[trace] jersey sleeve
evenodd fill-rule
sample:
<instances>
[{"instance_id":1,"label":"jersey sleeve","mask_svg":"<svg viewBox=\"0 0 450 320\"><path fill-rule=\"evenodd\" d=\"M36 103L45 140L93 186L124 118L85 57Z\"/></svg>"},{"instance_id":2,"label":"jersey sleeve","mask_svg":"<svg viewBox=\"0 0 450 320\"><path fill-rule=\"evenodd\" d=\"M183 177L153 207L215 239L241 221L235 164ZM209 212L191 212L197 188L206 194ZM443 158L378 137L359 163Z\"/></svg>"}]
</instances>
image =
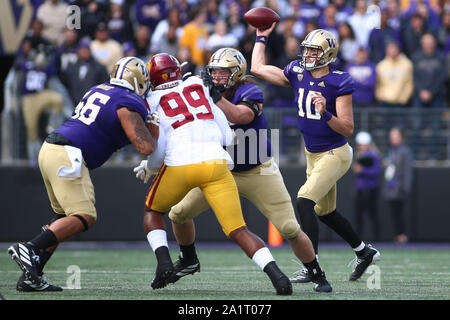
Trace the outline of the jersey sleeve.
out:
<instances>
[{"instance_id":1,"label":"jersey sleeve","mask_svg":"<svg viewBox=\"0 0 450 320\"><path fill-rule=\"evenodd\" d=\"M158 140L157 142L157 146L153 153L148 156L147 159L147 168L151 170L157 170L161 167L164 162L166 151L166 143L167 141L165 131L162 127L160 127Z\"/></svg>"},{"instance_id":2,"label":"jersey sleeve","mask_svg":"<svg viewBox=\"0 0 450 320\"><path fill-rule=\"evenodd\" d=\"M238 88L237 97L237 103L245 98L256 102L263 103L264 103L264 98L263 93L259 87L257 85L253 84L247 84Z\"/></svg>"},{"instance_id":3,"label":"jersey sleeve","mask_svg":"<svg viewBox=\"0 0 450 320\"><path fill-rule=\"evenodd\" d=\"M284 74L289 81L291 81L292 76L295 75L293 71L293 67L297 65L298 67L298 61L296 60L292 61L283 69Z\"/></svg>"},{"instance_id":4,"label":"jersey sleeve","mask_svg":"<svg viewBox=\"0 0 450 320\"><path fill-rule=\"evenodd\" d=\"M143 117L141 118L146 119L147 115L149 114L149 110L147 108L146 102L142 98L135 94L128 94L121 97L117 104L118 104L119 107L125 107L130 110L138 113Z\"/></svg>"},{"instance_id":5,"label":"jersey sleeve","mask_svg":"<svg viewBox=\"0 0 450 320\"><path fill-rule=\"evenodd\" d=\"M355 91L355 84L353 79L350 74L346 73L345 72L342 76L342 79L338 88L337 92L337 96L341 96L351 94Z\"/></svg>"}]
</instances>

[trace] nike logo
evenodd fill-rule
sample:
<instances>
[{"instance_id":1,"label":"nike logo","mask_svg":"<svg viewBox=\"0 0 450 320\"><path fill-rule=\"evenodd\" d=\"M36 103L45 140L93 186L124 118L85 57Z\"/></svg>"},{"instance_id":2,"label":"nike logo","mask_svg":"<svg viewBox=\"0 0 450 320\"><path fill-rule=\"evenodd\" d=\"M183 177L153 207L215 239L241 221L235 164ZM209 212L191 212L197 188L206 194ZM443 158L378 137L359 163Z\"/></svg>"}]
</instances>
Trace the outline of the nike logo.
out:
<instances>
[{"instance_id":1,"label":"nike logo","mask_svg":"<svg viewBox=\"0 0 450 320\"><path fill-rule=\"evenodd\" d=\"M191 265L183 269L176 273L176 275L181 277L192 273L197 268L199 264L197 263L193 265Z\"/></svg>"}]
</instances>

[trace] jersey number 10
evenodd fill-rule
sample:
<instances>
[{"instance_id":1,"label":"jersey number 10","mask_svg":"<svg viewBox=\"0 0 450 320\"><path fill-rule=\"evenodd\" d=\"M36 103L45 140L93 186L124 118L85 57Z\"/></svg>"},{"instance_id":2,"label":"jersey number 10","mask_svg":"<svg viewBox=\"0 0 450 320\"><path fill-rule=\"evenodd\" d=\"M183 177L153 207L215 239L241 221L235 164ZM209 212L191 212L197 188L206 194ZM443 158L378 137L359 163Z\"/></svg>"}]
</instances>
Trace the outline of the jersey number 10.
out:
<instances>
[{"instance_id":1,"label":"jersey number 10","mask_svg":"<svg viewBox=\"0 0 450 320\"><path fill-rule=\"evenodd\" d=\"M319 112L315 106L312 102L312 96L315 94L321 94L320 92L311 90L309 91L308 92L306 96L305 107L303 107L303 102L305 93L305 89L303 88L299 88L298 93L299 93L298 98L298 106L299 110L298 115L301 117L305 117L305 109L306 111L306 119L320 120L321 116ZM314 107L314 111L313 113L313 109Z\"/></svg>"}]
</instances>

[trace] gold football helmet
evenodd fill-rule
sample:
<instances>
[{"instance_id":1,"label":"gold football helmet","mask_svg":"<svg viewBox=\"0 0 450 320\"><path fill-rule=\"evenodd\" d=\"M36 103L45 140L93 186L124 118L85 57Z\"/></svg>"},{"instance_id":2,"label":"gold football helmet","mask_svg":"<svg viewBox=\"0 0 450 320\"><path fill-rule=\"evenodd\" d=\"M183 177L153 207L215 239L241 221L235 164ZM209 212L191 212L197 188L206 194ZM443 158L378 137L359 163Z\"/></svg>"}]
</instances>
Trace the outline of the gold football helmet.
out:
<instances>
[{"instance_id":1,"label":"gold football helmet","mask_svg":"<svg viewBox=\"0 0 450 320\"><path fill-rule=\"evenodd\" d=\"M247 67L247 63L242 53L237 50L233 48L222 48L213 53L206 68L206 69L210 74L212 69L227 69L231 71L231 73L225 85L224 84L225 89L231 88L238 82L246 75Z\"/></svg>"},{"instance_id":2,"label":"gold football helmet","mask_svg":"<svg viewBox=\"0 0 450 320\"><path fill-rule=\"evenodd\" d=\"M145 63L140 59L136 57L125 57L116 62L110 75L110 83L127 88L131 90L142 97L147 91L150 86L149 77L149 73Z\"/></svg>"},{"instance_id":3,"label":"gold football helmet","mask_svg":"<svg viewBox=\"0 0 450 320\"><path fill-rule=\"evenodd\" d=\"M323 67L335 61L338 53L338 42L334 34L326 30L322 29L316 29L308 34L301 44L301 48L299 56L300 58L300 66L307 70L311 70ZM308 52L308 48L320 50L318 56L310 56ZM315 59L311 62L306 60Z\"/></svg>"}]
</instances>

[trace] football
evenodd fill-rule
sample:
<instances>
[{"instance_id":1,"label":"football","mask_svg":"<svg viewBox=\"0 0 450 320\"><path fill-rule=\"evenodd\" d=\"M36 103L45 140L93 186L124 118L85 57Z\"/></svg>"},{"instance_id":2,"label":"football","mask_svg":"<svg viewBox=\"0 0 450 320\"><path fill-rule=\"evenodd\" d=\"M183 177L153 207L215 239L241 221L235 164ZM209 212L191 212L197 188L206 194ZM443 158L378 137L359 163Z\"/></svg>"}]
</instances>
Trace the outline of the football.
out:
<instances>
[{"instance_id":1,"label":"football","mask_svg":"<svg viewBox=\"0 0 450 320\"><path fill-rule=\"evenodd\" d=\"M280 18L278 14L270 8L262 7L257 7L259 8L254 8L248 11L244 14L244 18L249 24L258 29L264 30L269 28L275 22L279 22Z\"/></svg>"}]
</instances>

